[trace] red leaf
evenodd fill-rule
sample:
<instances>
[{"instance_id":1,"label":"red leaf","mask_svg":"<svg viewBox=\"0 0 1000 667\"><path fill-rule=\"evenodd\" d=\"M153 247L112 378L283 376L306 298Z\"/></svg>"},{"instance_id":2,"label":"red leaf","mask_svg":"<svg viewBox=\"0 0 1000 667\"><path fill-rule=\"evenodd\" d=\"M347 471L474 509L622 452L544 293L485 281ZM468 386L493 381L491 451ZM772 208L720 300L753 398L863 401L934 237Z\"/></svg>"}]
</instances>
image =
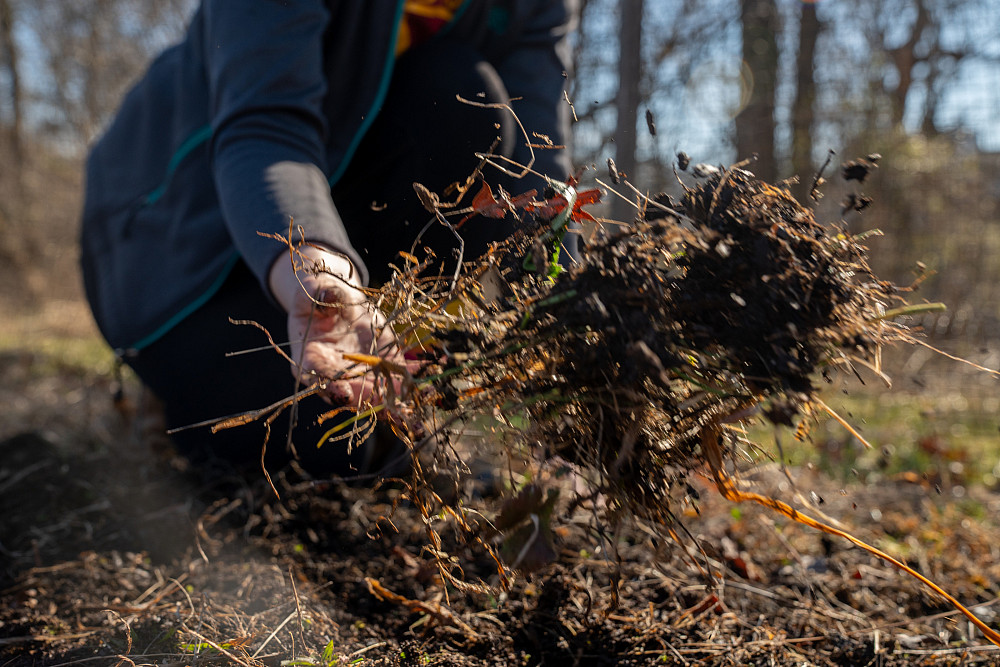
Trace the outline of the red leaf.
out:
<instances>
[{"instance_id":1,"label":"red leaf","mask_svg":"<svg viewBox=\"0 0 1000 667\"><path fill-rule=\"evenodd\" d=\"M497 218L501 218L505 216L508 209L508 203L503 201L499 202L495 198L489 185L483 180L481 188L473 199L471 207L475 213L488 217Z\"/></svg>"},{"instance_id":2,"label":"red leaf","mask_svg":"<svg viewBox=\"0 0 1000 667\"><path fill-rule=\"evenodd\" d=\"M499 191L500 197L499 201L494 195L488 184L483 180L481 189L474 197L470 207L471 213L463 218L454 226L459 230L467 221L476 215L497 219L504 218L509 211L530 205L537 193L537 190L531 190L511 198L501 187Z\"/></svg>"},{"instance_id":3,"label":"red leaf","mask_svg":"<svg viewBox=\"0 0 1000 667\"><path fill-rule=\"evenodd\" d=\"M587 205L599 203L603 194L600 189L589 189L578 192L570 218L574 223L583 220L595 221L594 217L582 208ZM566 208L567 199L562 195L558 194L541 204L527 205L526 210L537 213L541 217L545 219L552 219Z\"/></svg>"},{"instance_id":4,"label":"red leaf","mask_svg":"<svg viewBox=\"0 0 1000 667\"><path fill-rule=\"evenodd\" d=\"M603 193L600 189L595 188L593 189L584 190L578 192L575 206L574 209L585 205L599 203Z\"/></svg>"}]
</instances>

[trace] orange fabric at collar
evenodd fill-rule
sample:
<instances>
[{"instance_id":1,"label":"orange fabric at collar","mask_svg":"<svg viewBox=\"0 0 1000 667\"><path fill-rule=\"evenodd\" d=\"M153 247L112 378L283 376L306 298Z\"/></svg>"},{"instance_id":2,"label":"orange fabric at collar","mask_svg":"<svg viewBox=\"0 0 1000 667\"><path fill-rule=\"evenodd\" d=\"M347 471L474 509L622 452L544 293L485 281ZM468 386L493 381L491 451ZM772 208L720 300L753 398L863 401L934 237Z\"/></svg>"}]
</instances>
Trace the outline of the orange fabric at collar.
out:
<instances>
[{"instance_id":1,"label":"orange fabric at collar","mask_svg":"<svg viewBox=\"0 0 1000 667\"><path fill-rule=\"evenodd\" d=\"M453 18L464 0L406 0L397 40L395 53L397 57L409 49L424 43L445 27Z\"/></svg>"}]
</instances>

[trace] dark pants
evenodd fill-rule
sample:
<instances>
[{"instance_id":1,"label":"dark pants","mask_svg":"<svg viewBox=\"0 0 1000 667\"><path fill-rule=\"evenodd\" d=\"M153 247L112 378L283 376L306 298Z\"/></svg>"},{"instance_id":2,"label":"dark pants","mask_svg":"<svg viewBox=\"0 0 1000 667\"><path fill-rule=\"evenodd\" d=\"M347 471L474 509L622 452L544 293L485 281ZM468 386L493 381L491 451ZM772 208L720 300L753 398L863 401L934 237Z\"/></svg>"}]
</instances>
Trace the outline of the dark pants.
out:
<instances>
[{"instance_id":1,"label":"dark pants","mask_svg":"<svg viewBox=\"0 0 1000 667\"><path fill-rule=\"evenodd\" d=\"M399 58L385 104L332 193L354 245L365 259L374 286L391 276L388 266L402 250L408 251L416 236L431 216L418 201L412 185L416 180L434 192L441 192L449 183L465 179L479 162L473 153L487 151L499 135L503 139L500 150L509 154L517 140L512 119L505 111L476 108L457 102L456 95L482 102L507 102L507 94L496 72L469 46L442 40L421 47ZM246 266L240 263L211 300L154 343L126 361L164 403L168 428L177 428L269 406L292 395L295 385L288 363L272 350L226 357L228 353L267 345L266 337L254 327L233 325L228 320L254 320L266 328L278 343L287 339L287 315L270 301ZM321 435L336 422L317 425L317 417L332 408L316 396L300 401L292 440L302 465L315 476L352 475L379 468L385 461L372 460L372 450L384 449L385 438L354 439L350 456L347 442L328 442L317 448ZM219 459L241 466L259 462L265 438L264 419L211 434L207 427L188 428L173 434L178 449L197 464ZM292 457L286 446L289 418L287 408L271 425L267 453L268 469L282 466ZM491 219L490 224L464 225L465 259L477 256L506 229ZM449 258L457 243L451 232L436 224L422 240L441 258Z\"/></svg>"}]
</instances>

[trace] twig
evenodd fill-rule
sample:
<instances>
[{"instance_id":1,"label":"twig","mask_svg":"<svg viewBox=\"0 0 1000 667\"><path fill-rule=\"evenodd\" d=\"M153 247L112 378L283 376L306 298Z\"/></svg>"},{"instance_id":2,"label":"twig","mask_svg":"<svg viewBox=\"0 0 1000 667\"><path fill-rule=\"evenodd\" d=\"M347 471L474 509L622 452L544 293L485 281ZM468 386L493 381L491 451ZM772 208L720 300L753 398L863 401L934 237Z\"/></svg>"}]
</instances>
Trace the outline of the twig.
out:
<instances>
[{"instance_id":1,"label":"twig","mask_svg":"<svg viewBox=\"0 0 1000 667\"><path fill-rule=\"evenodd\" d=\"M503 173L520 179L530 173L535 161L535 155L532 141L516 113L509 104L497 103L482 103L466 99L459 95L455 97L461 102L478 108L499 109L507 110L511 114L521 131L526 141L526 145L529 150L530 155L530 159L527 165L523 165L523 169L520 174L516 174L505 169L491 162L493 166L499 168ZM486 159L484 156L476 154L481 159Z\"/></svg>"},{"instance_id":2,"label":"twig","mask_svg":"<svg viewBox=\"0 0 1000 667\"><path fill-rule=\"evenodd\" d=\"M463 631L467 637L474 638L479 636L477 632L448 608L440 604L429 604L419 600L410 599L386 589L378 580L366 576L365 581L371 594L379 599L400 604L412 612L426 614L432 617L444 625L451 625Z\"/></svg>"},{"instance_id":3,"label":"twig","mask_svg":"<svg viewBox=\"0 0 1000 667\"><path fill-rule=\"evenodd\" d=\"M828 151L826 159L821 167L814 174L809 193L810 198L814 201L818 201L820 195L818 191L822 180L822 175L836 154L834 150L830 149Z\"/></svg>"},{"instance_id":4,"label":"twig","mask_svg":"<svg viewBox=\"0 0 1000 667\"><path fill-rule=\"evenodd\" d=\"M966 364L976 369L996 376L1000 376L1000 371L987 368L956 356L947 353L923 341L914 338L913 342L941 355L951 360Z\"/></svg>"},{"instance_id":5,"label":"twig","mask_svg":"<svg viewBox=\"0 0 1000 667\"><path fill-rule=\"evenodd\" d=\"M207 426L212 427L213 432L246 424L256 420L264 415L288 406L291 401L301 399L321 392L324 388L323 383L317 383L288 398L282 399L264 408L228 416L210 419L171 429L165 432L170 435L183 431Z\"/></svg>"},{"instance_id":6,"label":"twig","mask_svg":"<svg viewBox=\"0 0 1000 667\"><path fill-rule=\"evenodd\" d=\"M286 616L286 618L272 631L260 646L250 657L252 659L256 659L263 650L277 635L281 630L291 619L295 617L298 612L298 607L296 610ZM301 619L300 621L300 629L301 627Z\"/></svg>"},{"instance_id":7,"label":"twig","mask_svg":"<svg viewBox=\"0 0 1000 667\"><path fill-rule=\"evenodd\" d=\"M4 494L7 490L35 472L41 469L53 464L53 461L43 459L23 469L12 475L0 485L0 495Z\"/></svg>"},{"instance_id":8,"label":"twig","mask_svg":"<svg viewBox=\"0 0 1000 667\"><path fill-rule=\"evenodd\" d=\"M856 438L868 449L873 449L873 446L853 427L849 423L818 397L814 397L812 400L847 430Z\"/></svg>"},{"instance_id":9,"label":"twig","mask_svg":"<svg viewBox=\"0 0 1000 667\"><path fill-rule=\"evenodd\" d=\"M294 574L290 565L288 572L291 585L293 592L295 603L296 615L298 624L300 643L305 644L303 620L301 608L300 599L294 579Z\"/></svg>"},{"instance_id":10,"label":"twig","mask_svg":"<svg viewBox=\"0 0 1000 667\"><path fill-rule=\"evenodd\" d=\"M114 610L108 609L107 612L114 615L125 627L126 640L127 644L124 654L118 654L119 660L114 667L119 667L124 663L128 663L135 667L135 662L126 656L131 652L133 644L131 630L129 623L124 619Z\"/></svg>"},{"instance_id":11,"label":"twig","mask_svg":"<svg viewBox=\"0 0 1000 667\"><path fill-rule=\"evenodd\" d=\"M371 650L387 645L387 642L381 641L366 647L364 647L349 654L344 656L344 660L347 660L349 662L361 655Z\"/></svg>"}]
</instances>

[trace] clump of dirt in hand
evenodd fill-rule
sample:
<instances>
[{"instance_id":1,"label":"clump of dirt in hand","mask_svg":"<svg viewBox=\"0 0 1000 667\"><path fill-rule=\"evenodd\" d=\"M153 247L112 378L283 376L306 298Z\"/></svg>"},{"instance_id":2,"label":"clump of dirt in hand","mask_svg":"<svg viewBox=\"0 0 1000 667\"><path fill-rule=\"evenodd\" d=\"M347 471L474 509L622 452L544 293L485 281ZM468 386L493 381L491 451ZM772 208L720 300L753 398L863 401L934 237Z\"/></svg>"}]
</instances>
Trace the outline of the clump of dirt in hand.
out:
<instances>
[{"instance_id":1,"label":"clump of dirt in hand","mask_svg":"<svg viewBox=\"0 0 1000 667\"><path fill-rule=\"evenodd\" d=\"M733 445L724 426L760 416L776 424L793 425L811 408L817 378L835 365L876 364L880 346L905 334L881 316L900 291L872 275L860 240L819 223L787 191L768 184L741 169L721 170L686 192L678 205L665 196L649 200L632 223L602 235L586 249L582 262L553 279L550 271L529 272L520 258L538 254L538 240L551 226L551 220L530 210L521 214L540 230L500 247L475 278L501 267L505 294L488 304L469 305L469 317L447 321L432 332L441 362L425 369L423 384L437 394L428 420L444 412L466 418L484 412L511 426L511 415L526 415L527 427L517 420L514 450L540 464L566 462L588 480L591 492L607 500L607 507L663 525L671 523L674 496L689 473L706 465L705 433ZM537 517L551 512L533 487L539 506L527 509ZM482 291L478 279L458 285L458 292ZM510 502L525 504L525 491Z\"/></svg>"}]
</instances>

